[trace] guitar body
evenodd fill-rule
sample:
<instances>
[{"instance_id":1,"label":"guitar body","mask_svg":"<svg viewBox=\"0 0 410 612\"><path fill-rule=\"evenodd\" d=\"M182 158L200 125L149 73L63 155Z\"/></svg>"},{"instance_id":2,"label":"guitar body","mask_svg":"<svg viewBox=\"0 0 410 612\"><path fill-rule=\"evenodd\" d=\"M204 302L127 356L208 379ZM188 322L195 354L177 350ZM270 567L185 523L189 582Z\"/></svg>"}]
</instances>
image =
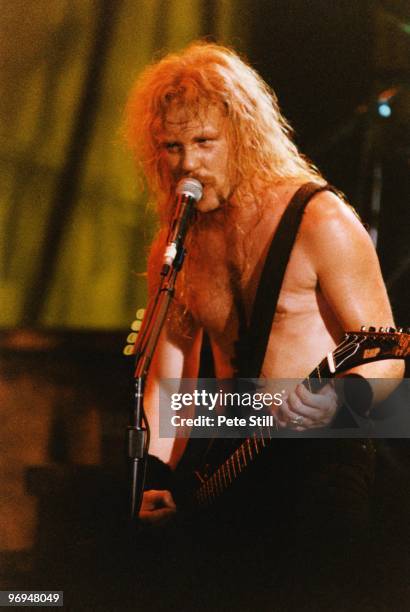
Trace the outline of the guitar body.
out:
<instances>
[{"instance_id":1,"label":"guitar body","mask_svg":"<svg viewBox=\"0 0 410 612\"><path fill-rule=\"evenodd\" d=\"M178 470L177 480L183 483L179 488L183 493L177 496L184 505L191 505L208 508L223 497L231 497L237 503L236 494L243 495L242 488L263 490L272 489L272 470L277 473L281 471L281 462L292 463L292 452L288 452L289 445L297 442L279 438L298 437L299 466L301 454L308 453L311 441L305 432L302 436L296 432L285 432L266 427L260 427L258 433L251 437L238 439L190 440L185 459ZM410 351L410 334L390 329L377 332L369 327L369 331L347 332L343 340L333 352L328 354L303 382L310 391L317 391L333 376L361 364L384 359L406 359ZM334 437L329 440L321 440L321 447L329 449L330 454L342 444ZM321 437L319 430L312 430L311 437ZM195 455L194 449L203 446ZM344 439L344 447L349 446ZM192 465L198 466L192 471Z\"/></svg>"}]
</instances>

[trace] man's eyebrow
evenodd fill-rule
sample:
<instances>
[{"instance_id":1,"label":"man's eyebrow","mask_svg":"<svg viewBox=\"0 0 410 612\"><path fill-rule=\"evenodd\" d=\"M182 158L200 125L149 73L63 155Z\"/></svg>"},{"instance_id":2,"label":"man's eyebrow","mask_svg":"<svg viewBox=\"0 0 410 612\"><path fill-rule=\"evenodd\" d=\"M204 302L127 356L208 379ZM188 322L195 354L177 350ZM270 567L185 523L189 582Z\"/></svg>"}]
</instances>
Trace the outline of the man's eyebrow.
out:
<instances>
[{"instance_id":1,"label":"man's eyebrow","mask_svg":"<svg viewBox=\"0 0 410 612\"><path fill-rule=\"evenodd\" d=\"M217 128L208 126L201 129L195 137L198 137L209 136L213 137L218 135L220 131Z\"/></svg>"},{"instance_id":2,"label":"man's eyebrow","mask_svg":"<svg viewBox=\"0 0 410 612\"><path fill-rule=\"evenodd\" d=\"M163 136L161 136L158 140L160 144L178 144L179 142L179 140L170 136L169 137Z\"/></svg>"}]
</instances>

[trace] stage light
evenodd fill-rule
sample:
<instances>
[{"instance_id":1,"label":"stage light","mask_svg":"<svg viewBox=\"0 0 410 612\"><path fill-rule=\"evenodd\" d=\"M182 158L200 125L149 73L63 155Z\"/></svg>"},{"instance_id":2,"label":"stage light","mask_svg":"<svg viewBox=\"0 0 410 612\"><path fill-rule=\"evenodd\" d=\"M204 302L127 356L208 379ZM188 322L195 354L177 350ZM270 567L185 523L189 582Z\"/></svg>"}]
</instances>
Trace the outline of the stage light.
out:
<instances>
[{"instance_id":1,"label":"stage light","mask_svg":"<svg viewBox=\"0 0 410 612\"><path fill-rule=\"evenodd\" d=\"M392 112L391 108L388 103L384 102L378 105L378 111L379 115L385 118L387 118L391 116Z\"/></svg>"}]
</instances>

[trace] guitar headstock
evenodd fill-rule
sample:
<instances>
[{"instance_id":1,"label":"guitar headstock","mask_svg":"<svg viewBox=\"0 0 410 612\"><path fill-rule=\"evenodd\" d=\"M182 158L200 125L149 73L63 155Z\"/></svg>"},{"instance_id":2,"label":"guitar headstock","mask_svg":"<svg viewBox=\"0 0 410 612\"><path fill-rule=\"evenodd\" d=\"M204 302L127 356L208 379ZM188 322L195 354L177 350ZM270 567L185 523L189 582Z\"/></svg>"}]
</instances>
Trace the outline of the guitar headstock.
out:
<instances>
[{"instance_id":1,"label":"guitar headstock","mask_svg":"<svg viewBox=\"0 0 410 612\"><path fill-rule=\"evenodd\" d=\"M404 359L410 355L410 330L403 331L403 328L381 327L378 330L374 327L362 327L359 332L351 331L346 332L342 343L333 351L334 371L342 371L355 366L374 361L388 359Z\"/></svg>"}]
</instances>

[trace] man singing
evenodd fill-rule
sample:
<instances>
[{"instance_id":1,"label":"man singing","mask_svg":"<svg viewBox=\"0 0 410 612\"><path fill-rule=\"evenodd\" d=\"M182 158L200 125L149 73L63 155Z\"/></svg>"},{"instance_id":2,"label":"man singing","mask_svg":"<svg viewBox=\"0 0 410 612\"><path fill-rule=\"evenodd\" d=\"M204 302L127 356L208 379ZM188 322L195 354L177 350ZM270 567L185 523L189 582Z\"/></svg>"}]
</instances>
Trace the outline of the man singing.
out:
<instances>
[{"instance_id":1,"label":"man singing","mask_svg":"<svg viewBox=\"0 0 410 612\"><path fill-rule=\"evenodd\" d=\"M236 346L249 322L266 255L281 218L294 194L308 182L323 188L327 183L316 168L298 151L290 136L291 130L278 107L277 98L260 76L232 50L215 44L195 43L180 53L170 55L146 69L139 79L128 106L128 137L138 161L142 164L149 186L156 199L161 226L151 248L148 267L149 291L154 292L158 283L169 224L172 217L176 186L182 178L194 178L203 185L203 196L198 202L185 241L187 256L177 280L175 296L151 366L144 404L151 430L150 453L174 470L185 452L186 439L159 438L158 390L162 379L195 378L198 374L201 343L204 331L209 337L217 379L235 377ZM330 350L336 347L346 330L359 330L363 326L393 326L392 314L373 244L352 208L330 189L318 189L307 205L285 273L266 350L261 376L268 379L304 379ZM341 467L331 452L340 453L340 462L354 465L353 481L365 465L359 498L371 481L374 450L371 443L357 440L280 440L285 459L278 468L280 473L290 472L301 499L317 501L315 486L331 491L332 466ZM331 384L314 394L299 384L288 396L277 415L278 427L303 433L332 423L340 406L337 395ZM154 523L177 512L172 493L158 487L145 492L140 515L143 522ZM353 372L366 378L400 378L403 373L402 361L387 360L355 367ZM302 483L306 460L297 447L308 442L313 476L307 489ZM336 442L347 442L348 454ZM293 506L300 511L300 500L295 497ZM373 402L384 398L375 396Z\"/></svg>"}]
</instances>

